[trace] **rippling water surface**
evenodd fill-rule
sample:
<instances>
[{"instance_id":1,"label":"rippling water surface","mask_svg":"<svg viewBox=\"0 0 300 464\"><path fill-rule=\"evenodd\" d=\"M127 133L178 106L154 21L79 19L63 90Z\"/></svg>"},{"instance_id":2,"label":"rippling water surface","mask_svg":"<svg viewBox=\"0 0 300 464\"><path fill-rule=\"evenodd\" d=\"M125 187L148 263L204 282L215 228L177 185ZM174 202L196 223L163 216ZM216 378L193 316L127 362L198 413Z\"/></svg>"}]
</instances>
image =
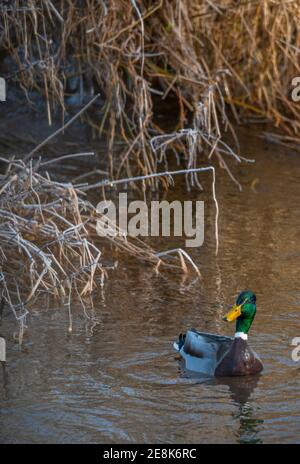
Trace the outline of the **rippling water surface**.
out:
<instances>
[{"instance_id":1,"label":"rippling water surface","mask_svg":"<svg viewBox=\"0 0 300 464\"><path fill-rule=\"evenodd\" d=\"M256 158L256 165L245 165L235 171L244 187L240 194L226 175L217 174L217 191L220 209L220 249L218 257L214 256L213 222L214 208L209 194L194 192L189 198L205 199L205 246L189 251L202 270L203 280L163 273L157 276L151 268L131 260L124 262L107 280L103 293L97 294L95 308L101 323L92 329L79 308L73 307L74 324L72 333L68 334L68 314L64 308L35 311L28 321L28 328L21 351L13 339L14 322L7 312L0 327L1 333L7 337L8 359L6 370L0 373L0 442L81 442L98 443L135 442L158 443L300 443L300 365L291 360L292 339L300 334L299 316L300 294L299 286L300 230L299 199L300 167L299 155L284 152L244 133L242 137L242 152ZM186 373L172 349L172 342L179 332L189 327L217 333L232 334L234 327L223 322L221 317L240 290L252 288L257 293L258 313L250 334L250 345L261 355L265 368L261 376L219 381ZM152 242L157 249L167 249L183 242L161 240ZM181 185L169 195L174 199L183 194ZM211 183L203 180L207 191Z\"/></svg>"}]
</instances>

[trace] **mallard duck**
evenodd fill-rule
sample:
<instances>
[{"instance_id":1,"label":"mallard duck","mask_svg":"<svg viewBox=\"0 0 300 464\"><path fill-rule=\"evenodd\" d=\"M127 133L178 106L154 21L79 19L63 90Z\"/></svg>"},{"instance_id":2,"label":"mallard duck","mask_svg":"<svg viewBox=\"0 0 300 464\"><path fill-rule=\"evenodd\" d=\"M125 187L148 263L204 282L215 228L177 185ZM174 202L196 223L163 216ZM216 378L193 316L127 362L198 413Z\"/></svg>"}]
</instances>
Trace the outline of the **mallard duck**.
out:
<instances>
[{"instance_id":1,"label":"mallard duck","mask_svg":"<svg viewBox=\"0 0 300 464\"><path fill-rule=\"evenodd\" d=\"M251 291L244 291L239 294L235 304L225 316L223 320L230 322L236 320L236 330L234 338L212 334L199 332L194 329L189 330L184 334L180 334L178 341L174 342L174 348L184 358L187 369L218 377L225 376L241 376L259 373L263 368L262 362L257 355L248 344L248 333L254 319L256 312L256 295Z\"/></svg>"}]
</instances>

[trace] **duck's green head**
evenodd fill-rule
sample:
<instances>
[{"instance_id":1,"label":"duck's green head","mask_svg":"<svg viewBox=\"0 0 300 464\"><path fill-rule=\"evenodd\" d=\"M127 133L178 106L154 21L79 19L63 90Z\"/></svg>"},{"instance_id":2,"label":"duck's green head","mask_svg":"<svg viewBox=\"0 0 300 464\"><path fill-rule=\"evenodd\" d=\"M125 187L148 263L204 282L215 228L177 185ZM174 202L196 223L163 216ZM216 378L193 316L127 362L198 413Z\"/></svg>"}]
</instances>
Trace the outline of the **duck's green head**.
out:
<instances>
[{"instance_id":1,"label":"duck's green head","mask_svg":"<svg viewBox=\"0 0 300 464\"><path fill-rule=\"evenodd\" d=\"M225 321L231 322L236 320L236 332L241 332L247 334L251 326L255 316L256 312L256 298L255 294L251 291L242 291L239 295L234 306L229 311L224 318Z\"/></svg>"}]
</instances>

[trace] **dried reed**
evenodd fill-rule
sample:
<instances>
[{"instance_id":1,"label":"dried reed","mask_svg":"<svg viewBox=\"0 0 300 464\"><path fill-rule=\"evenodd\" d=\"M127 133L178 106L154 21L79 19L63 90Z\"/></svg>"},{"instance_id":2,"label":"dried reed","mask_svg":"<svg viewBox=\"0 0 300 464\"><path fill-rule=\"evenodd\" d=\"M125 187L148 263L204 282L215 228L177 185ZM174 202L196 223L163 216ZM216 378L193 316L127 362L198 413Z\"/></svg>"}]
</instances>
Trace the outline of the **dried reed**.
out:
<instances>
[{"instance_id":1,"label":"dried reed","mask_svg":"<svg viewBox=\"0 0 300 464\"><path fill-rule=\"evenodd\" d=\"M32 160L26 164L23 160L0 158L7 166L5 174L0 178L0 257L1 313L5 302L11 309L20 325L19 337L22 337L28 311L27 306L44 294L60 300L67 305L70 317L70 331L72 327L71 302L79 299L87 315L86 300L92 305L90 298L96 286L102 285L108 269L113 268L113 264L105 264L103 249L108 248L104 240L109 240L114 246L136 258L149 263L158 269L161 265L171 268L182 268L183 272L188 272L187 263L200 275L199 269L185 251L179 249L158 253L137 238L126 237L119 229L117 236L108 236L100 240L96 233L97 221L103 218L94 206L87 200L86 195L82 190L71 183L63 183L51 180L49 174L40 175L39 170L49 164L38 159L34 164ZM166 259L171 253L178 253L180 260L179 264L173 263Z\"/></svg>"},{"instance_id":2,"label":"dried reed","mask_svg":"<svg viewBox=\"0 0 300 464\"><path fill-rule=\"evenodd\" d=\"M222 138L224 131L230 130L235 137L227 109L237 122L249 117L257 121L271 120L294 136L299 134L299 108L289 98L290 81L298 72L299 32L299 1L279 0L244 1L222 0L215 2L204 0L165 0L149 1L121 0L80 2L73 0L31 0L27 2L16 0L8 3L2 1L0 47L9 57L15 68L5 78L19 81L29 100L33 89L45 98L48 121L51 125L55 109L59 104L65 121L68 101L74 95L82 102L100 92L103 106L84 116L98 135L107 134L109 175L111 179L136 175L148 175L160 170L159 165L163 163L162 169L168 170L166 156L159 157L151 150L150 141L164 132L153 120L153 100L158 97L163 100L172 94L177 98L179 113L176 131L188 130L187 138L176 139L168 146L187 169L197 167L198 161L206 155L228 172L234 180L230 166L226 160ZM113 148L117 136L126 144L123 152L116 157ZM30 155L35 155L40 147L36 147Z\"/></svg>"}]
</instances>

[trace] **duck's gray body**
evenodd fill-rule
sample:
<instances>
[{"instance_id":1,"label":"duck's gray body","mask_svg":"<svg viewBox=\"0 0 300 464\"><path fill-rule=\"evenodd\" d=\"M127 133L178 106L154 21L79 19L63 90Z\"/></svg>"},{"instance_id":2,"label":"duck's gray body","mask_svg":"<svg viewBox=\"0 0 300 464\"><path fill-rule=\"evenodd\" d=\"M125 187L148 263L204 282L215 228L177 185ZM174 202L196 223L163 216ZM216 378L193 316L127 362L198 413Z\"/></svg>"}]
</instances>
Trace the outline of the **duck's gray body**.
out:
<instances>
[{"instance_id":1,"label":"duck's gray body","mask_svg":"<svg viewBox=\"0 0 300 464\"><path fill-rule=\"evenodd\" d=\"M186 369L209 375L214 375L216 367L223 357L228 351L233 341L233 338L225 336L221 336L197 331L194 328L186 332L185 336L181 337L178 342L174 342L174 348L182 357L185 361Z\"/></svg>"},{"instance_id":2,"label":"duck's gray body","mask_svg":"<svg viewBox=\"0 0 300 464\"><path fill-rule=\"evenodd\" d=\"M181 335L178 341L174 343L175 350L180 353L185 362L186 369L213 376L237 376L255 374L261 371L263 367L261 361L248 344L247 341L240 338L234 338L212 334L199 332L193 329L187 331L185 335Z\"/></svg>"}]
</instances>

